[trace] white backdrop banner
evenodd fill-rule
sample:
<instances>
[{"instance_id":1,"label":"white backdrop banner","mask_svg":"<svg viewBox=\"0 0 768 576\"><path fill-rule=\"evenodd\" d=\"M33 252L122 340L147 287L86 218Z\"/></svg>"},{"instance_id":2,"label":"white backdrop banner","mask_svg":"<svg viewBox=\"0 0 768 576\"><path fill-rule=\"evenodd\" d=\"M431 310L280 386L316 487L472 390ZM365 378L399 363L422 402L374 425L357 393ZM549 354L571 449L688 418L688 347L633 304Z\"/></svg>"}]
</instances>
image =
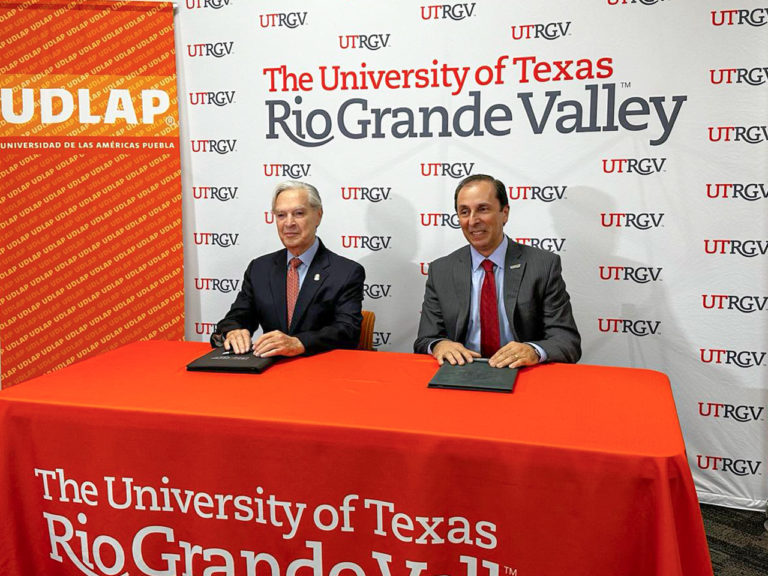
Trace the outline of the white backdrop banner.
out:
<instances>
[{"instance_id":1,"label":"white backdrop banner","mask_svg":"<svg viewBox=\"0 0 768 576\"><path fill-rule=\"evenodd\" d=\"M204 341L232 302L251 258L280 247L270 212L271 189L284 179L306 180L320 189L326 213L318 234L329 248L363 264L367 272L364 308L376 311L375 343L379 350L411 351L429 262L465 243L452 205L457 180L471 173L489 173L506 183L512 209L506 232L513 240L559 253L583 343L583 362L656 369L670 376L701 501L746 508L764 507L768 496L768 331L768 10L758 1L612 0L495 1L436 4L365 0L250 2L242 0L180 0L177 31L182 121L185 234L186 338Z\"/></svg>"}]
</instances>

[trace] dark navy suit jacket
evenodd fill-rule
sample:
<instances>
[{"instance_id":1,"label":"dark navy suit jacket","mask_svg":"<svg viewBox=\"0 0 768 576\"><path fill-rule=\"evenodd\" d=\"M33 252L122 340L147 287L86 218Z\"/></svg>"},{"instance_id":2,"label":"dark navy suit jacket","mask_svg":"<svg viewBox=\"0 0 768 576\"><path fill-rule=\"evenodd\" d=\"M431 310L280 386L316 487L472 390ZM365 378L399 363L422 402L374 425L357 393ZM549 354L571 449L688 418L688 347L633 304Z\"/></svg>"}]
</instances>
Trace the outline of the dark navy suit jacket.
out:
<instances>
[{"instance_id":1,"label":"dark navy suit jacket","mask_svg":"<svg viewBox=\"0 0 768 576\"><path fill-rule=\"evenodd\" d=\"M261 327L264 332L279 330L300 340L309 354L337 348L353 349L357 347L362 319L361 315L365 270L360 264L331 252L320 241L318 249L301 286L291 325L287 326L286 293L286 249L262 256L251 261L245 272L242 287L225 318L218 323L216 331L211 338L212 346L222 345L224 334L235 329L247 329L252 332Z\"/></svg>"}]
</instances>

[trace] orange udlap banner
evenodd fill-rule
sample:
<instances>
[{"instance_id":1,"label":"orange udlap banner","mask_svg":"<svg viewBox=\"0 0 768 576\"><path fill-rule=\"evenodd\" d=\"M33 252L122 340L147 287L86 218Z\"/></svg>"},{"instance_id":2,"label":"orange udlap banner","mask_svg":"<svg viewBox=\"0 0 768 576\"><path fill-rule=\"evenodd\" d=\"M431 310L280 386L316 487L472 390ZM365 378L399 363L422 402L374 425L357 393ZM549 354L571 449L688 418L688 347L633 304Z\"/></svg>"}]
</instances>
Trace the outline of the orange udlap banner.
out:
<instances>
[{"instance_id":1,"label":"orange udlap banner","mask_svg":"<svg viewBox=\"0 0 768 576\"><path fill-rule=\"evenodd\" d=\"M50 1L0 2L0 305L1 383L3 388L123 344L146 338L183 339L183 268L179 142L172 4L151 2L74 2Z\"/></svg>"}]
</instances>

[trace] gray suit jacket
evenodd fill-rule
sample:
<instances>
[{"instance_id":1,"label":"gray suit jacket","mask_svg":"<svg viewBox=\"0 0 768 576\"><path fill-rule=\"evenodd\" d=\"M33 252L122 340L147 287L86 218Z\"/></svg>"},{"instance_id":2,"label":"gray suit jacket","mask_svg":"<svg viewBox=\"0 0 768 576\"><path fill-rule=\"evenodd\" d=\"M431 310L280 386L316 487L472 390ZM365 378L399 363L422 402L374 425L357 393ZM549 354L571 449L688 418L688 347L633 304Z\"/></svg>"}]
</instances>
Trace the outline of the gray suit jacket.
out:
<instances>
[{"instance_id":1,"label":"gray suit jacket","mask_svg":"<svg viewBox=\"0 0 768 576\"><path fill-rule=\"evenodd\" d=\"M549 362L577 362L581 355L580 336L573 317L570 301L562 275L560 257L553 253L510 241L506 253L504 279L504 300L507 316L516 341L535 343L546 351ZM462 343L466 339L470 309L471 283L471 258L469 245L430 263L418 333L414 346L415 353L428 353L429 344L441 339L448 339Z\"/></svg>"}]
</instances>

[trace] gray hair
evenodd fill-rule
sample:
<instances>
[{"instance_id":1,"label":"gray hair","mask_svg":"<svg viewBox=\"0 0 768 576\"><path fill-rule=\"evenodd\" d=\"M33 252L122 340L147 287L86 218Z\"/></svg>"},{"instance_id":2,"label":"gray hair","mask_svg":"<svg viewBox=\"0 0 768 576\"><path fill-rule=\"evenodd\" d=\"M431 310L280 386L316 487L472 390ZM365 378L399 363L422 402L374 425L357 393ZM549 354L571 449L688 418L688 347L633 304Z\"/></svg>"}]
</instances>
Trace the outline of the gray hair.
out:
<instances>
[{"instance_id":1,"label":"gray hair","mask_svg":"<svg viewBox=\"0 0 768 576\"><path fill-rule=\"evenodd\" d=\"M279 183L274 190L272 200L272 210L274 211L277 197L284 191L291 189L296 189L305 190L308 195L308 202L311 207L317 210L322 209L322 202L318 190L310 184L304 182L293 180L290 180Z\"/></svg>"}]
</instances>

